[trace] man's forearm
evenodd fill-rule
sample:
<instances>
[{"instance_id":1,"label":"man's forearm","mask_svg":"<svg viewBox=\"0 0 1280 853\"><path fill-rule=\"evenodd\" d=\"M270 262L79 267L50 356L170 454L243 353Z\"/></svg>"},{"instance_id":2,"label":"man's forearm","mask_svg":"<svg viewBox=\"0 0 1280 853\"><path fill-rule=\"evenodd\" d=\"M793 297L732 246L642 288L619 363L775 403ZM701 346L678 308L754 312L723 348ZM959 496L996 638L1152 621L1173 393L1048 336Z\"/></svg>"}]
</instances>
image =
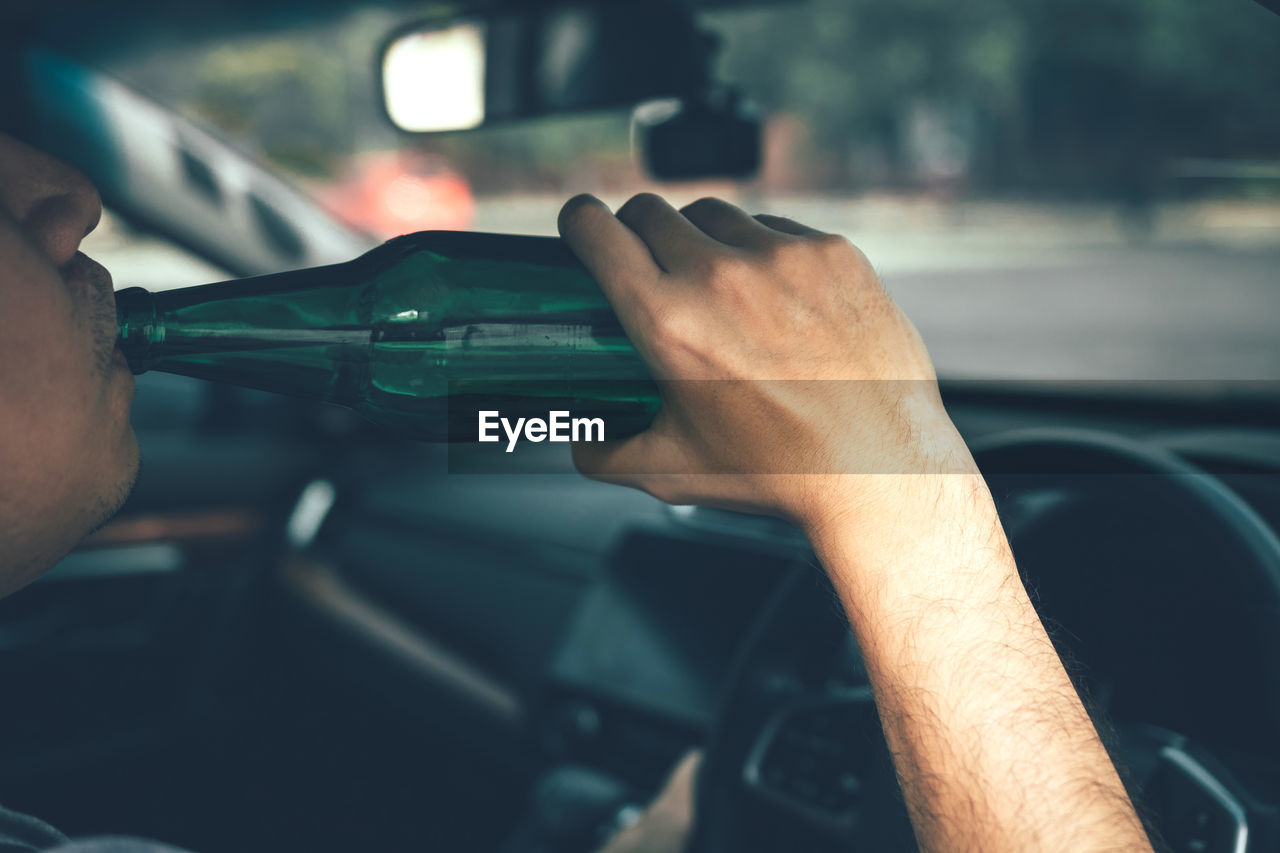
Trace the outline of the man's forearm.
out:
<instances>
[{"instance_id":1,"label":"man's forearm","mask_svg":"<svg viewBox=\"0 0 1280 853\"><path fill-rule=\"evenodd\" d=\"M1121 782L1024 589L986 487L976 474L883 476L873 492L881 497L875 509L839 507L840 488L832 489L830 505L810 531L816 549L840 593L862 650L886 735L919 842L924 850L1071 850L1148 850L1150 846Z\"/></svg>"},{"instance_id":2,"label":"man's forearm","mask_svg":"<svg viewBox=\"0 0 1280 853\"><path fill-rule=\"evenodd\" d=\"M1150 849L1120 781L1024 591L984 483L943 406L931 361L919 335L885 290L868 258L846 240L780 217L754 217L719 200L705 199L678 211L657 197L640 195L613 214L593 198L575 198L561 211L561 234L597 280L653 374L665 382L661 410L649 430L626 440L574 446L574 462L588 476L642 488L666 501L775 514L801 523L839 589L865 656L887 735L920 842L927 850L1129 850Z\"/></svg>"}]
</instances>

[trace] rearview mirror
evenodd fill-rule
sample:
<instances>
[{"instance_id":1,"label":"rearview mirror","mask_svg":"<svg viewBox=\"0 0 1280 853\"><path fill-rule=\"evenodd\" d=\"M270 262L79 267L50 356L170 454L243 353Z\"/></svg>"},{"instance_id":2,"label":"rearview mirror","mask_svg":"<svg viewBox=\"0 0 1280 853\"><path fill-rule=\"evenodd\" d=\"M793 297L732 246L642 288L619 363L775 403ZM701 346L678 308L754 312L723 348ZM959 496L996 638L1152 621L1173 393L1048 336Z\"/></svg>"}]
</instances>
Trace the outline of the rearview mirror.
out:
<instances>
[{"instance_id":1,"label":"rearview mirror","mask_svg":"<svg viewBox=\"0 0 1280 853\"><path fill-rule=\"evenodd\" d=\"M608 4L557 6L533 5L528 8L501 10L469 17L420 21L398 31L387 40L381 60L382 96L387 115L398 128L412 132L460 131L486 124L559 113L632 106L654 98L679 97L703 91L707 86L714 39L697 28L688 7L673 0L617 0Z\"/></svg>"},{"instance_id":2,"label":"rearview mirror","mask_svg":"<svg viewBox=\"0 0 1280 853\"><path fill-rule=\"evenodd\" d=\"M482 20L460 22L440 28L406 32L390 41L384 53L382 67L384 102L389 117L398 128L415 132L462 130L477 127L485 121L485 28Z\"/></svg>"}]
</instances>

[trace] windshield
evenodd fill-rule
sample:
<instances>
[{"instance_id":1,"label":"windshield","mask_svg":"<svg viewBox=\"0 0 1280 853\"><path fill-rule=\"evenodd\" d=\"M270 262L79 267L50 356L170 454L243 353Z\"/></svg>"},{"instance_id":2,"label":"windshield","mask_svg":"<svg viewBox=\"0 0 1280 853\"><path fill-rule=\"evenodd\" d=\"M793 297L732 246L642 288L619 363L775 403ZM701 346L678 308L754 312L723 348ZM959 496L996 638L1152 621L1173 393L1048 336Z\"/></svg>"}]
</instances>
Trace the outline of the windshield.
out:
<instances>
[{"instance_id":1,"label":"windshield","mask_svg":"<svg viewBox=\"0 0 1280 853\"><path fill-rule=\"evenodd\" d=\"M340 218L378 237L434 227L550 235L565 197L586 190L615 205L639 190L656 190L678 203L711 194L845 235L862 248L923 335L943 376L1001 380L1270 380L1280 376L1280 109L1280 19L1249 2L1074 0L945 4L920 0L814 0L709 14L704 21L722 37L719 76L742 87L766 116L764 168L752 181L656 184L645 178L632 153L628 113L545 119L461 133L410 136L391 129L378 107L372 60L379 42L405 16L371 8L320 24L206 39L173 40L113 57L110 72L260 157ZM111 231L118 281L129 284L129 248ZM171 282L194 283L207 269L171 269Z\"/></svg>"}]
</instances>

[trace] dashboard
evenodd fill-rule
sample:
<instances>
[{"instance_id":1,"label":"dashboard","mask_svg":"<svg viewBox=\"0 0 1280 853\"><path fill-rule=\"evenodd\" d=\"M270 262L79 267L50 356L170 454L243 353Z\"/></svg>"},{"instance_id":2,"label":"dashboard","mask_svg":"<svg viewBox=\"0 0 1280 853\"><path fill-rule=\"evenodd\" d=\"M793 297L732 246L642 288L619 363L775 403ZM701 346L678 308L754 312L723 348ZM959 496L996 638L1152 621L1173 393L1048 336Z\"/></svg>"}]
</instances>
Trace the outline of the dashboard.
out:
<instances>
[{"instance_id":1,"label":"dashboard","mask_svg":"<svg viewBox=\"0 0 1280 853\"><path fill-rule=\"evenodd\" d=\"M766 604L788 563L785 558L739 549L637 534L619 545L606 578L589 593L579 609L552 664L550 678L563 690L614 702L697 725L707 725L712 721L721 689L752 621Z\"/></svg>"},{"instance_id":2,"label":"dashboard","mask_svg":"<svg viewBox=\"0 0 1280 853\"><path fill-rule=\"evenodd\" d=\"M623 707L696 731L712 716L720 685L737 649L786 568L813 560L802 535L780 521L712 510L665 506L644 494L584 480L572 474L449 474L445 449L409 443L357 458L358 464L333 473L340 497L320 543L355 588L449 647L461 650L482 670L528 696L535 708L552 696ZM1016 427L1049 423L1103 429L1134 437L1150 437L1228 480L1273 526L1280 523L1280 432L1247 423L1227 429L1217 426L1214 410L1196 406L1139 409L1116 404L1047 399L1029 407L1025 399L970 395L948 401L954 420L968 440ZM1137 537L1134 545L1164 559L1175 558L1150 537ZM1105 605L1087 594L1071 605L1078 609ZM1074 585L1068 578L1055 595L1069 596ZM1143 613L1133 612L1128 621L1138 631ZM1062 523L1081 524L1085 518L1074 516Z\"/></svg>"}]
</instances>

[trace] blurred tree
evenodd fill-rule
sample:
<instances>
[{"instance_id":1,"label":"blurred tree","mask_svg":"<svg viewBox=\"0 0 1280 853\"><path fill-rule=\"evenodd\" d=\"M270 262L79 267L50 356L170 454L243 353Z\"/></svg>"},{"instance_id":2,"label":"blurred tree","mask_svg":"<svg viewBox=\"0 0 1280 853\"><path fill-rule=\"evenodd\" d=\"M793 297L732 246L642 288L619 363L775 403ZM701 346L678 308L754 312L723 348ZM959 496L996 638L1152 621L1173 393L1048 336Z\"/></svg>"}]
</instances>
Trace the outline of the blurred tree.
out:
<instances>
[{"instance_id":1,"label":"blurred tree","mask_svg":"<svg viewBox=\"0 0 1280 853\"><path fill-rule=\"evenodd\" d=\"M1280 90L1280 19L1249 2L1198 3L1181 0L1090 0L1065 9L1061 0L1039 0L1030 7L1029 63L1023 83L1029 150L1022 152L1023 174L1009 175L1057 187L1077 186L1089 190L1107 189L1137 204L1157 192L1167 161L1173 157L1275 157L1280 151L1280 110L1275 109L1275 93Z\"/></svg>"},{"instance_id":2,"label":"blurred tree","mask_svg":"<svg viewBox=\"0 0 1280 853\"><path fill-rule=\"evenodd\" d=\"M1280 112L1274 105L1280 86L1280 19L1246 0L1212 3L1183 0L917 0L811 0L778 8L725 14L716 22L727 38L722 70L771 110L795 115L812 136L801 156L817 160L810 170L816 187L845 188L858 185L868 148L891 165L891 183L910 181L910 164L904 161L913 106L923 100L973 114L976 139L971 178L987 186L1103 192L1138 201L1156 192L1167 159L1180 156L1275 157L1280 151Z\"/></svg>"}]
</instances>

